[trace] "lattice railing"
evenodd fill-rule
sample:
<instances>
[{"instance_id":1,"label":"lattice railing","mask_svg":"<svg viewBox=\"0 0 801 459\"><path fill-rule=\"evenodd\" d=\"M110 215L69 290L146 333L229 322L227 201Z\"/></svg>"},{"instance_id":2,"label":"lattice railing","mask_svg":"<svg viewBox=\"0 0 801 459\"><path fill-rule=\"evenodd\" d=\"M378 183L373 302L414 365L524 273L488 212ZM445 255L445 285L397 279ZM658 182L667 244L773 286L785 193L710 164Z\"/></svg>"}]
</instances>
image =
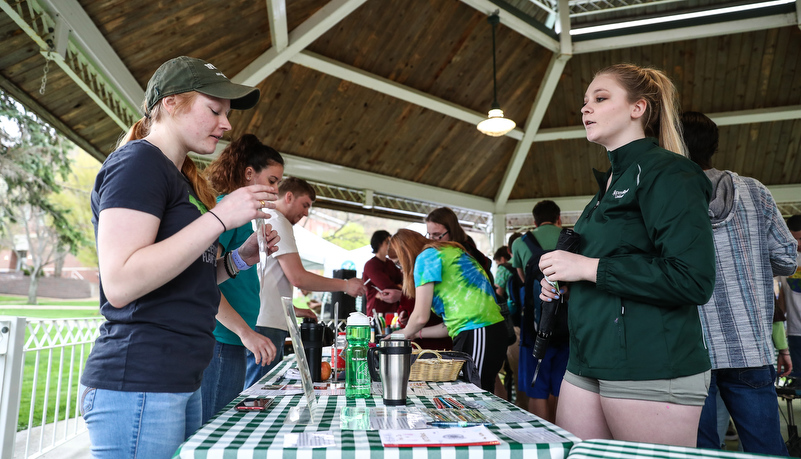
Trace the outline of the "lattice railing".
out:
<instances>
[{"instance_id":1,"label":"lattice railing","mask_svg":"<svg viewBox=\"0 0 801 459\"><path fill-rule=\"evenodd\" d=\"M24 417L27 417L24 455L20 456L21 451L17 450L17 456L27 458L37 457L64 443L85 430L80 414L78 386L85 362L99 333L99 327L104 321L103 317L93 318L63 319L27 319L27 329L25 347L25 380L31 380L30 405L26 413L20 408L20 424L25 425ZM33 427L36 423L43 427Z\"/></svg>"}]
</instances>

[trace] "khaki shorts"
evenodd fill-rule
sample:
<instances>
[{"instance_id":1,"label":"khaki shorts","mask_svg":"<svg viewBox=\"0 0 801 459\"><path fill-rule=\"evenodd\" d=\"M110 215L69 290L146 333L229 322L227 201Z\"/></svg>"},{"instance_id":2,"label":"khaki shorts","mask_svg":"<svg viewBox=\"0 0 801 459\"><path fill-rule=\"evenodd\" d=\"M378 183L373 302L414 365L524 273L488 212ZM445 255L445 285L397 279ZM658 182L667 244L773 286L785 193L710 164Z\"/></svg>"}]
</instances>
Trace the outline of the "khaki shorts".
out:
<instances>
[{"instance_id":1,"label":"khaki shorts","mask_svg":"<svg viewBox=\"0 0 801 459\"><path fill-rule=\"evenodd\" d=\"M712 371L708 370L704 372L689 376L670 379L636 381L630 380L615 381L601 380L575 375L569 371L565 373L564 380L579 388L599 394L603 397L664 402L682 405L703 406L708 393Z\"/></svg>"}]
</instances>

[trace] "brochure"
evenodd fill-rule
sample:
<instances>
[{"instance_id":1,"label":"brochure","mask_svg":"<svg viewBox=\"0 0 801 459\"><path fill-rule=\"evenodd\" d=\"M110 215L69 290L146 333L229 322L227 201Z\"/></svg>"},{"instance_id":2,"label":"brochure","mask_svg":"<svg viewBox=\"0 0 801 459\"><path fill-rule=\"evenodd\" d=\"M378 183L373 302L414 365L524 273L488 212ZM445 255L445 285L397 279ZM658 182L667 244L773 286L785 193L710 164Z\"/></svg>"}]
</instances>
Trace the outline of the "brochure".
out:
<instances>
[{"instance_id":1,"label":"brochure","mask_svg":"<svg viewBox=\"0 0 801 459\"><path fill-rule=\"evenodd\" d=\"M421 447L473 446L492 445L500 445L500 440L484 426L453 428L416 430L382 430L378 432L384 447Z\"/></svg>"}]
</instances>

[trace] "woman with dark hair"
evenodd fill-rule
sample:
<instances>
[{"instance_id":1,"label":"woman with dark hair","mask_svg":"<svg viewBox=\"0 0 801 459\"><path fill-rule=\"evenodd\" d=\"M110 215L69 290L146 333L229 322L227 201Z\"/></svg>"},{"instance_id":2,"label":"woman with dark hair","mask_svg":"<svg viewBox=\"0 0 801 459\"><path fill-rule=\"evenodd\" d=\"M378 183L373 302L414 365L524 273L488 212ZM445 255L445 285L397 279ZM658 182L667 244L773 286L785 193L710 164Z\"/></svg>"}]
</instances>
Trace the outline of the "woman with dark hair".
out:
<instances>
[{"instance_id":1,"label":"woman with dark hair","mask_svg":"<svg viewBox=\"0 0 801 459\"><path fill-rule=\"evenodd\" d=\"M432 241L411 230L401 229L391 238L391 245L398 257L403 271L403 294L415 300L414 309L402 333L409 339L450 336L453 340L453 349L466 353L471 356L481 377L481 385L484 390L493 391L496 377L503 363L507 346L507 331L493 293L493 285L482 268L474 258L468 255L460 244L453 242ZM425 327L432 311L443 319L443 324Z\"/></svg>"},{"instance_id":2,"label":"woman with dark hair","mask_svg":"<svg viewBox=\"0 0 801 459\"><path fill-rule=\"evenodd\" d=\"M539 266L544 275L540 299L551 302L564 293L563 282L570 282L570 355L557 409L556 423L581 438L608 438L689 446L696 445L698 424L710 382L710 359L704 344L698 307L709 300L715 285L715 253L708 209L712 186L700 168L686 157L678 117L676 89L664 73L657 70L621 63L598 72L586 92L581 112L588 140L604 146L612 166L606 174L595 171L600 190L585 209L574 228L581 236L579 254L559 250L543 254ZM560 293L547 281L559 281Z\"/></svg>"},{"instance_id":3,"label":"woman with dark hair","mask_svg":"<svg viewBox=\"0 0 801 459\"><path fill-rule=\"evenodd\" d=\"M460 244L468 254L477 260L492 283L494 281L491 272L492 261L479 250L471 237L467 235L458 222L458 218L451 208L445 207L441 207L432 211L425 217L425 221L427 229L427 238L432 240L445 242L450 241Z\"/></svg>"},{"instance_id":4,"label":"woman with dark hair","mask_svg":"<svg viewBox=\"0 0 801 459\"><path fill-rule=\"evenodd\" d=\"M276 354L276 348L272 341L255 331L256 320L260 310L259 281L256 269L241 271L235 279L230 279L220 284L221 297L214 334L216 341L212 361L204 372L202 382L203 424L240 394L245 384L246 368L246 351L252 352L257 363L266 366L272 362ZM229 144L215 160L204 171L214 189L221 194L217 198L218 202L239 188L257 184L267 186L276 193L284 171L284 160L276 150L261 143L255 135L245 134ZM252 221L228 230L219 237L218 253L224 253L228 248L240 245L254 233Z\"/></svg>"},{"instance_id":5,"label":"woman with dark hair","mask_svg":"<svg viewBox=\"0 0 801 459\"><path fill-rule=\"evenodd\" d=\"M214 351L213 326L220 299L217 285L260 260L256 234L218 258L217 239L224 232L255 219L270 216L262 209L275 207L276 196L272 187L256 185L240 188L215 205L212 191L187 154L191 151L203 155L212 154L224 133L232 128L228 120L230 109L250 109L258 102L259 90L233 83L211 64L190 57L178 57L163 64L148 81L143 109L145 116L134 124L117 149L107 158L97 176L91 197L100 272L100 310L105 318L80 380L81 410L88 429L94 458L169 458L183 441L201 426L201 379ZM276 233L265 229L269 252L274 251Z\"/></svg>"}]
</instances>

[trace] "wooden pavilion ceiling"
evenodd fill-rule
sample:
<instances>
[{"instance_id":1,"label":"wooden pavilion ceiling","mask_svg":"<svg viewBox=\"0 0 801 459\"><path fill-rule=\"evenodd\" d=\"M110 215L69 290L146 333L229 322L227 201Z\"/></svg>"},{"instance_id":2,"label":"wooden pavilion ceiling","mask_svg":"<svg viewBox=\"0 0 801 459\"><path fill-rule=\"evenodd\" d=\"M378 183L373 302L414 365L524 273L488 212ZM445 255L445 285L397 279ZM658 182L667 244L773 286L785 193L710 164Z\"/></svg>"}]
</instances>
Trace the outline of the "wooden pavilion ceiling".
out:
<instances>
[{"instance_id":1,"label":"wooden pavilion ceiling","mask_svg":"<svg viewBox=\"0 0 801 459\"><path fill-rule=\"evenodd\" d=\"M801 212L801 31L799 27L799 0L762 9L654 26L629 25L622 30L584 34L557 34L553 29L576 32L585 27L756 3L733 0L195 0L149 1L103 0L0 0L0 86L20 99L82 147L101 160L111 152L125 125L138 116L146 81L164 60L187 54L213 63L235 81L259 86L263 94L257 109L233 114L229 139L250 131L288 157L287 172L363 197L373 194L406 200L468 209L498 227L506 216L527 213L538 199L555 198L566 211L579 211L596 190L590 168L609 168L604 149L584 140L579 113L584 92L595 71L618 61L663 68L678 86L683 109L708 113L720 124L721 143L712 165L757 178L770 187L786 214ZM502 22L497 30L498 99L506 115L517 122L518 129L499 139L483 135L474 128L492 104L492 41L487 15L499 9ZM330 205L366 213L380 212L333 196ZM52 54L44 95L39 93L49 44L67 58Z\"/></svg>"}]
</instances>

